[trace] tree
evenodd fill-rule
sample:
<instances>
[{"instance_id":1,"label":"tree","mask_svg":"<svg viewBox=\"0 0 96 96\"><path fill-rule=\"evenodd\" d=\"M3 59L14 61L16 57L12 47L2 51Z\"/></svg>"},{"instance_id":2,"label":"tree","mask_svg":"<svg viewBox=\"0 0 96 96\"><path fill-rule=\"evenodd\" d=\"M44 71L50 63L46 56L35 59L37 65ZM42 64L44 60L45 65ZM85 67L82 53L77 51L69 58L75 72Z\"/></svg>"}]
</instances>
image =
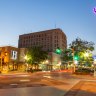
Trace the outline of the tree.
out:
<instances>
[{"instance_id":1,"label":"tree","mask_svg":"<svg viewBox=\"0 0 96 96\"><path fill-rule=\"evenodd\" d=\"M92 52L94 49L94 44L95 43L86 41L79 39L81 38L76 38L76 40L74 41L71 42L73 43L69 44L69 47L75 51L79 51L82 52L80 51L85 52Z\"/></svg>"},{"instance_id":2,"label":"tree","mask_svg":"<svg viewBox=\"0 0 96 96\"><path fill-rule=\"evenodd\" d=\"M48 53L44 51L43 51L41 47L31 47L30 49L29 47L26 55L27 55L27 63L29 64L33 64L31 65L36 64L38 64L36 65L41 64L39 63L47 59L48 55Z\"/></svg>"},{"instance_id":3,"label":"tree","mask_svg":"<svg viewBox=\"0 0 96 96\"><path fill-rule=\"evenodd\" d=\"M92 54L91 56L93 49L94 51L94 43L93 42L89 42L84 40L79 39L81 38L76 38L76 39L74 42L73 40L71 44L69 44L69 47L72 51L74 55L75 56L73 57L78 56L79 60L81 63L85 61L89 62L90 61L92 60ZM90 56L85 56L86 53L90 54L88 55Z\"/></svg>"},{"instance_id":4,"label":"tree","mask_svg":"<svg viewBox=\"0 0 96 96\"><path fill-rule=\"evenodd\" d=\"M72 50L70 49L65 49L62 53L62 60L66 62L71 61L73 61Z\"/></svg>"}]
</instances>

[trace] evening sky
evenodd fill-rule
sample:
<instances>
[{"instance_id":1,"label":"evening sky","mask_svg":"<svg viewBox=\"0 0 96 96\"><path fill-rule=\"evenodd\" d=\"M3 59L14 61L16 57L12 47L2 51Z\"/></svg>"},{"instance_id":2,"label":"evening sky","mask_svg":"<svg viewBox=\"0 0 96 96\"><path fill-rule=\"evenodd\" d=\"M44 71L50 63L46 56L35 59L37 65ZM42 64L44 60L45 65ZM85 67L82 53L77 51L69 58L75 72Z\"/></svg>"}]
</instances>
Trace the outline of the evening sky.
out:
<instances>
[{"instance_id":1,"label":"evening sky","mask_svg":"<svg viewBox=\"0 0 96 96\"><path fill-rule=\"evenodd\" d=\"M68 44L72 42L76 37L80 37L81 39L89 41L93 41L96 45L96 14L93 13L93 8L96 7L96 0L0 0L0 46L7 45L18 46L18 38L20 34L23 34L32 32L36 32L44 30L52 29L56 28L60 28L64 31L67 36L67 40ZM94 53L96 53L95 51Z\"/></svg>"}]
</instances>

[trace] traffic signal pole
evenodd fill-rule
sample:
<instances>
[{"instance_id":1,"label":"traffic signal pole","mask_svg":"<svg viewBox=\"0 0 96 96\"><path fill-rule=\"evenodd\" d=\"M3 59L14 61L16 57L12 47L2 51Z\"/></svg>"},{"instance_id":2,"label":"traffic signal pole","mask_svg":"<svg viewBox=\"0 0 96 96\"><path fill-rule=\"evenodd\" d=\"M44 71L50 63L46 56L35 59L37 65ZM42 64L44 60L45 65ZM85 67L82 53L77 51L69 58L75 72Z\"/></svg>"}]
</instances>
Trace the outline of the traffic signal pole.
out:
<instances>
[{"instance_id":1,"label":"traffic signal pole","mask_svg":"<svg viewBox=\"0 0 96 96\"><path fill-rule=\"evenodd\" d=\"M72 47L73 59L73 73L74 73L76 68L74 67L76 67L74 61L74 49Z\"/></svg>"}]
</instances>

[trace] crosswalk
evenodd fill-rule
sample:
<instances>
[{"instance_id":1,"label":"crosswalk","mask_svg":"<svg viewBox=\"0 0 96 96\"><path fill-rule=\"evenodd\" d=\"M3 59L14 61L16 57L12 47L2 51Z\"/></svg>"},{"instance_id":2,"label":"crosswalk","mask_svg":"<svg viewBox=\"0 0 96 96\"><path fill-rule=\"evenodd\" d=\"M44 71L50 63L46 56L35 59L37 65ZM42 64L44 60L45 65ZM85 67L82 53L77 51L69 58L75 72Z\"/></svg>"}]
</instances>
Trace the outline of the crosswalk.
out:
<instances>
[{"instance_id":1,"label":"crosswalk","mask_svg":"<svg viewBox=\"0 0 96 96\"><path fill-rule=\"evenodd\" d=\"M15 88L30 87L39 87L48 86L44 84L5 84L7 85L2 84L4 85L0 85L0 89L4 89Z\"/></svg>"},{"instance_id":2,"label":"crosswalk","mask_svg":"<svg viewBox=\"0 0 96 96\"><path fill-rule=\"evenodd\" d=\"M80 87L86 82L83 81L81 81L79 82L68 91L64 96L76 96L76 95L80 89Z\"/></svg>"}]
</instances>

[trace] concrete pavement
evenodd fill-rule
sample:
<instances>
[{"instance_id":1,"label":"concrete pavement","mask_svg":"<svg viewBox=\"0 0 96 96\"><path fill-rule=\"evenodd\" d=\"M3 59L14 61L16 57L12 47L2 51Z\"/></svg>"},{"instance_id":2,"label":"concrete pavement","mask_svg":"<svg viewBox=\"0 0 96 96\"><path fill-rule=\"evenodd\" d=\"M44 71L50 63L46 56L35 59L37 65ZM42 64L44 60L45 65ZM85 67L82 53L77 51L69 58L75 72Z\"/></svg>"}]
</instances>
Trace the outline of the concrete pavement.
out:
<instances>
[{"instance_id":1,"label":"concrete pavement","mask_svg":"<svg viewBox=\"0 0 96 96\"><path fill-rule=\"evenodd\" d=\"M69 90L64 96L96 96L96 81L81 81L78 83Z\"/></svg>"}]
</instances>

